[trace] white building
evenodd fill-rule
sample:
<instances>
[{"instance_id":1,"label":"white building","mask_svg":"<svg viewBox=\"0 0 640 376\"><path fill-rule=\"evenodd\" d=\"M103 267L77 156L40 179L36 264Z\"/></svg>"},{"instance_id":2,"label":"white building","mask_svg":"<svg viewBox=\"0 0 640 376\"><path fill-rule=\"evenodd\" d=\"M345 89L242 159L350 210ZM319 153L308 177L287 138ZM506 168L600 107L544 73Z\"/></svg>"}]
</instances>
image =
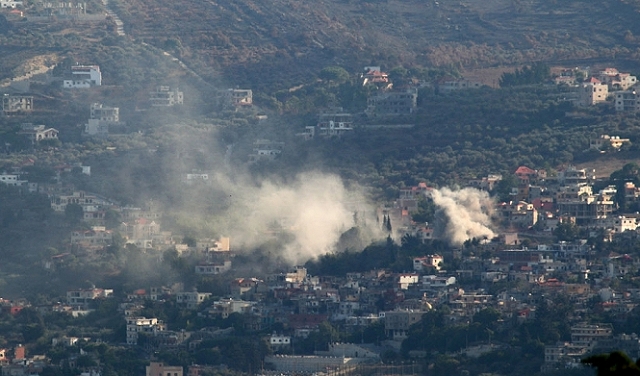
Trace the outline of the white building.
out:
<instances>
[{"instance_id":1,"label":"white building","mask_svg":"<svg viewBox=\"0 0 640 376\"><path fill-rule=\"evenodd\" d=\"M419 283L419 275L416 273L403 273L398 275L398 279L397 284L399 288L405 290L409 288L409 286L415 285Z\"/></svg>"},{"instance_id":2,"label":"white building","mask_svg":"<svg viewBox=\"0 0 640 376\"><path fill-rule=\"evenodd\" d=\"M290 346L291 342L291 336L279 335L275 333L274 333L270 336L269 340L269 344L270 344L272 348L281 348Z\"/></svg>"},{"instance_id":3,"label":"white building","mask_svg":"<svg viewBox=\"0 0 640 376\"><path fill-rule=\"evenodd\" d=\"M0 0L0 8L15 8L19 6L23 6L23 2L22 1L6 0Z\"/></svg>"},{"instance_id":4,"label":"white building","mask_svg":"<svg viewBox=\"0 0 640 376\"><path fill-rule=\"evenodd\" d=\"M457 80L450 80L442 82L438 87L441 93L448 93L452 91L460 90L477 89L481 88L484 85L480 82L467 80L465 79L461 79Z\"/></svg>"},{"instance_id":5,"label":"white building","mask_svg":"<svg viewBox=\"0 0 640 376\"><path fill-rule=\"evenodd\" d=\"M597 341L612 338L613 334L613 329L611 324L580 324L571 327L571 342L573 345L584 346L593 346Z\"/></svg>"},{"instance_id":6,"label":"white building","mask_svg":"<svg viewBox=\"0 0 640 376\"><path fill-rule=\"evenodd\" d=\"M231 269L231 261L227 260L221 263L208 262L199 264L195 266L195 273L201 275L213 275L223 273Z\"/></svg>"},{"instance_id":7,"label":"white building","mask_svg":"<svg viewBox=\"0 0 640 376\"><path fill-rule=\"evenodd\" d=\"M230 299L222 299L214 303L212 308L207 312L211 315L220 317L224 319L233 313L237 313L242 314L252 312L253 309L256 303L254 302L240 300Z\"/></svg>"},{"instance_id":8,"label":"white building","mask_svg":"<svg viewBox=\"0 0 640 376\"><path fill-rule=\"evenodd\" d=\"M456 278L452 276L447 277L443 277L432 275L428 275L426 276L422 276L422 282L423 288L430 289L444 288L448 286L456 284Z\"/></svg>"},{"instance_id":9,"label":"white building","mask_svg":"<svg viewBox=\"0 0 640 376\"><path fill-rule=\"evenodd\" d=\"M615 233L621 233L627 231L635 231L638 227L638 222L636 217L616 216L610 216L599 221L600 225L606 229L610 229Z\"/></svg>"},{"instance_id":10,"label":"white building","mask_svg":"<svg viewBox=\"0 0 640 376\"><path fill-rule=\"evenodd\" d=\"M414 271L420 272L425 270L429 268L432 268L438 271L441 269L441 265L444 260L442 256L436 254L434 255L429 255L422 257L417 257L413 259L413 265Z\"/></svg>"},{"instance_id":11,"label":"white building","mask_svg":"<svg viewBox=\"0 0 640 376\"><path fill-rule=\"evenodd\" d=\"M87 307L89 303L97 299L110 297L113 296L113 289L90 288L92 289L85 289L71 290L67 292L67 304L79 308Z\"/></svg>"},{"instance_id":12,"label":"white building","mask_svg":"<svg viewBox=\"0 0 640 376\"><path fill-rule=\"evenodd\" d=\"M107 245L111 244L113 236L112 231L107 229L103 226L92 226L90 230L76 230L71 233L71 244L80 246L84 248L94 248L103 247Z\"/></svg>"},{"instance_id":13,"label":"white building","mask_svg":"<svg viewBox=\"0 0 640 376\"><path fill-rule=\"evenodd\" d=\"M276 371L291 374L298 374L303 373L314 374L323 373L330 369L338 369L345 366L360 363L368 359L364 358L333 357L309 355L271 355L265 357L264 362L272 365Z\"/></svg>"},{"instance_id":14,"label":"white building","mask_svg":"<svg viewBox=\"0 0 640 376\"><path fill-rule=\"evenodd\" d=\"M138 341L139 333L143 333L147 334L154 335L159 332L167 330L165 324L156 318L134 317L126 317L127 324L126 341L128 345L136 345Z\"/></svg>"},{"instance_id":15,"label":"white building","mask_svg":"<svg viewBox=\"0 0 640 376\"><path fill-rule=\"evenodd\" d=\"M57 140L59 131L54 128L47 128L43 125L34 125L29 123L21 124L21 130L17 133L26 137L34 146L41 141L48 140Z\"/></svg>"},{"instance_id":16,"label":"white building","mask_svg":"<svg viewBox=\"0 0 640 376\"><path fill-rule=\"evenodd\" d=\"M176 301L178 304L182 304L186 305L189 309L197 307L201 303L212 295L211 293L200 293L195 291L193 292L181 292L176 294Z\"/></svg>"},{"instance_id":17,"label":"white building","mask_svg":"<svg viewBox=\"0 0 640 376\"><path fill-rule=\"evenodd\" d=\"M19 175L14 174L10 174L2 173L4 174L0 174L0 183L3 183L10 186L24 186L28 184L28 181L24 180L21 180Z\"/></svg>"},{"instance_id":18,"label":"white building","mask_svg":"<svg viewBox=\"0 0 640 376\"><path fill-rule=\"evenodd\" d=\"M101 86L102 79L100 70L99 66L95 65L86 66L84 65L77 65L71 67L70 78L63 80L63 88L67 88L71 89L78 88L89 88L95 86Z\"/></svg>"},{"instance_id":19,"label":"white building","mask_svg":"<svg viewBox=\"0 0 640 376\"><path fill-rule=\"evenodd\" d=\"M619 149L626 143L630 143L630 139L625 138L621 138L618 136L601 135L599 138L594 139L590 139L590 148L600 150L607 149L605 148L610 147L615 149Z\"/></svg>"}]
</instances>

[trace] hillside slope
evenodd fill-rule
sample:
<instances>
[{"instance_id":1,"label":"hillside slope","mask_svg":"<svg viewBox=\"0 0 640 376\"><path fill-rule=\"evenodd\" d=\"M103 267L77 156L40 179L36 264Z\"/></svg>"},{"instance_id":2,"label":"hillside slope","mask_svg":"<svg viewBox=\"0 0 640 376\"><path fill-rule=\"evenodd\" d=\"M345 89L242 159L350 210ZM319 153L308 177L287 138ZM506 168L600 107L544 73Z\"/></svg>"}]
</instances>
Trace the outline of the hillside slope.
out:
<instances>
[{"instance_id":1,"label":"hillside slope","mask_svg":"<svg viewBox=\"0 0 640 376\"><path fill-rule=\"evenodd\" d=\"M474 67L521 64L539 60L633 57L638 55L640 28L638 2L615 2L595 3L584 1L535 0L526 2L518 0L454 1L390 0L386 1L326 0L303 2L292 0L206 0L198 2L156 0L118 1L117 6L130 35L174 52L190 64L215 68L213 75L223 74L236 84L280 85L303 81L309 73L328 65L339 65L355 69L367 64Z\"/></svg>"}]
</instances>

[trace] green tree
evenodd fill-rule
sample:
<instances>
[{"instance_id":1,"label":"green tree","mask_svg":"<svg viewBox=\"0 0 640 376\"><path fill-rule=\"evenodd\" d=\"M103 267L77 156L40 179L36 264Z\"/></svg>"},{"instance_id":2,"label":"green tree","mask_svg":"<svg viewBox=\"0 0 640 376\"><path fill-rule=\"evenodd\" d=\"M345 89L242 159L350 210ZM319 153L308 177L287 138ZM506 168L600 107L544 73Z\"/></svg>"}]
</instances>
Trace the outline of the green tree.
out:
<instances>
[{"instance_id":1,"label":"green tree","mask_svg":"<svg viewBox=\"0 0 640 376\"><path fill-rule=\"evenodd\" d=\"M580 234L580 229L575 223L571 222L558 223L558 224L554 230L553 233L557 241L573 241L579 238Z\"/></svg>"},{"instance_id":2,"label":"green tree","mask_svg":"<svg viewBox=\"0 0 640 376\"><path fill-rule=\"evenodd\" d=\"M394 68L389 71L388 76L391 81L395 87L401 87L407 85L409 82L409 72L405 67L399 66Z\"/></svg>"},{"instance_id":3,"label":"green tree","mask_svg":"<svg viewBox=\"0 0 640 376\"><path fill-rule=\"evenodd\" d=\"M597 370L597 376L639 376L640 374L639 360L635 362L627 355L623 352L619 351L615 351L608 354L603 354L591 356L582 360L581 362L594 368Z\"/></svg>"},{"instance_id":4,"label":"green tree","mask_svg":"<svg viewBox=\"0 0 640 376\"><path fill-rule=\"evenodd\" d=\"M71 223L75 224L81 221L82 221L84 214L82 206L78 204L74 203L71 203L66 205L65 210L65 218Z\"/></svg>"},{"instance_id":5,"label":"green tree","mask_svg":"<svg viewBox=\"0 0 640 376\"><path fill-rule=\"evenodd\" d=\"M350 76L348 72L344 68L337 66L330 66L322 69L318 77L326 81L330 81L336 83L342 83L348 80Z\"/></svg>"}]
</instances>

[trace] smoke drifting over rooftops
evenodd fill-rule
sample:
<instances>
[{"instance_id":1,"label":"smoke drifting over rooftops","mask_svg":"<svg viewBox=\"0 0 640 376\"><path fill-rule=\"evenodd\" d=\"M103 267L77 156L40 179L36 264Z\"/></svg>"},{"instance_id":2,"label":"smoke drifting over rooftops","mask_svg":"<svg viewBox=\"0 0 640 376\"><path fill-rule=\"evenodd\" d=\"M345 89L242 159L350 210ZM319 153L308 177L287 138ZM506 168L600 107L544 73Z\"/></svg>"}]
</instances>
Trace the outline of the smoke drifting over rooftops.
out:
<instances>
[{"instance_id":1,"label":"smoke drifting over rooftops","mask_svg":"<svg viewBox=\"0 0 640 376\"><path fill-rule=\"evenodd\" d=\"M494 204L488 193L474 188L466 188L457 190L453 190L445 187L441 189L435 189L429 193L438 209L436 215L439 219L436 224L436 237L446 240L454 245L461 245L467 240L475 238L480 239L486 238L490 239L496 236L492 228L491 214Z\"/></svg>"},{"instance_id":2,"label":"smoke drifting over rooftops","mask_svg":"<svg viewBox=\"0 0 640 376\"><path fill-rule=\"evenodd\" d=\"M354 210L346 202L363 199L361 194L348 191L338 176L314 172L300 174L295 181L287 184L281 184L266 180L259 186L243 190L239 199L233 199L234 204L231 210L248 214L238 227L229 228L230 234L236 243L246 247L258 245L272 232L281 230L289 234L292 239L283 247L282 256L291 263L299 263L319 256L333 250L341 234L355 225Z\"/></svg>"}]
</instances>

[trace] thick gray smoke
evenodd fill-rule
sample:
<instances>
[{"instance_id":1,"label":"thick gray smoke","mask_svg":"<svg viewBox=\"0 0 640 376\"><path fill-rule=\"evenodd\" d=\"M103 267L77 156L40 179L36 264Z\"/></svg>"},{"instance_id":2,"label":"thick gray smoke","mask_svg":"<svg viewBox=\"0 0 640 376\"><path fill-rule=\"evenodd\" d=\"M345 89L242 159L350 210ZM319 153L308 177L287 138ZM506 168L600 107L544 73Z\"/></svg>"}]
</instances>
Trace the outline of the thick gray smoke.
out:
<instances>
[{"instance_id":1,"label":"thick gray smoke","mask_svg":"<svg viewBox=\"0 0 640 376\"><path fill-rule=\"evenodd\" d=\"M267 244L274 259L281 258L293 264L307 261L334 250L344 232L354 227L357 218L359 239L365 242L383 238L376 224L373 206L368 204L363 191L353 186L347 187L339 176L314 170L289 177L258 178L245 167L233 160L234 153L247 155L238 147L215 141L219 133L206 127L185 124L162 128L161 136L170 139L168 151L155 154L160 160L157 164L162 167L162 190L157 202L164 208L165 215L161 223L163 229L173 231L177 238L186 235L201 238L229 237L232 249L236 251L251 251ZM199 174L206 173L207 179L185 184L186 174L195 171ZM122 175L135 176L135 162L126 167ZM123 190L135 192L135 186L120 184ZM366 218L367 212L372 218Z\"/></svg>"},{"instance_id":2,"label":"thick gray smoke","mask_svg":"<svg viewBox=\"0 0 640 376\"><path fill-rule=\"evenodd\" d=\"M358 211L360 234L365 237L373 239L379 231L377 227L369 229L362 227L367 223L375 224L374 218L367 221L362 218L367 213L375 213L366 202L362 193L353 188L347 189L338 176L317 172L308 172L299 175L294 181L285 182L265 181L258 184L246 181L230 180L221 173L213 178L214 184L218 190L222 190L229 199L229 204L224 210L205 214L214 225L212 229L221 235L230 237L234 250L255 248L271 239L278 239L284 242L279 256L293 264L304 262L334 250L337 243L343 233L356 225L354 211ZM353 203L358 203L356 208Z\"/></svg>"},{"instance_id":3,"label":"thick gray smoke","mask_svg":"<svg viewBox=\"0 0 640 376\"><path fill-rule=\"evenodd\" d=\"M491 228L492 224L491 217L492 209L494 205L487 192L472 188L466 188L457 190L453 190L445 187L441 189L434 189L430 194L439 211L435 214L442 219L436 223L436 236L440 238L445 239L454 245L461 245L467 240L475 238L480 239L486 238L491 239L496 235Z\"/></svg>"},{"instance_id":4,"label":"thick gray smoke","mask_svg":"<svg viewBox=\"0 0 640 376\"><path fill-rule=\"evenodd\" d=\"M352 192L348 193L342 182L337 176L318 173L306 173L299 176L293 183L279 184L272 182L265 182L259 186L243 192L243 197L233 202L246 209L241 212L250 213L241 226L230 228L232 239L246 246L255 245L264 240L270 230L269 226L276 224L292 236L292 241L287 244L283 250L284 258L294 263L306 261L332 250L342 233L355 225L353 212L345 204L355 198L361 199L360 195Z\"/></svg>"}]
</instances>

